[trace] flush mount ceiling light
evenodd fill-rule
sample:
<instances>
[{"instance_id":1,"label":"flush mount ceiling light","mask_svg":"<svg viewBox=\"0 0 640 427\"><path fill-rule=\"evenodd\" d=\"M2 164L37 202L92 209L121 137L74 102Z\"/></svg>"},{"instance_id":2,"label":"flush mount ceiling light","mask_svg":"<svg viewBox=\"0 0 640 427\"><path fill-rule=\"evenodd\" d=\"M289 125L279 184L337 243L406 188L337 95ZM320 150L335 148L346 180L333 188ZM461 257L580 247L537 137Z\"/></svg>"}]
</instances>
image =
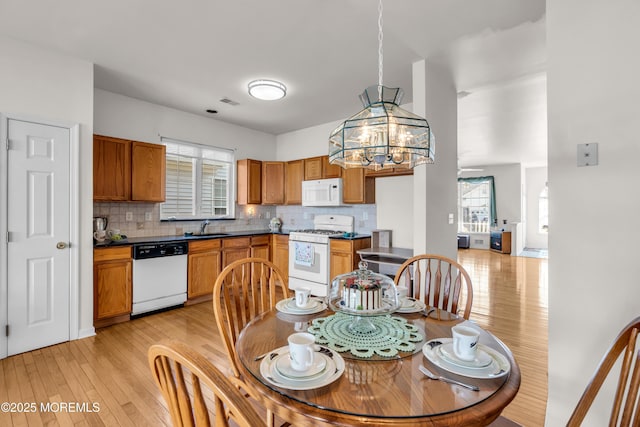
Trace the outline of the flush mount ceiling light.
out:
<instances>
[{"instance_id":1,"label":"flush mount ceiling light","mask_svg":"<svg viewBox=\"0 0 640 427\"><path fill-rule=\"evenodd\" d=\"M279 82L271 80L259 79L261 80L254 80L248 84L248 90L250 95L258 99L265 100L277 100L283 98L286 94L286 86Z\"/></svg>"},{"instance_id":2,"label":"flush mount ceiling light","mask_svg":"<svg viewBox=\"0 0 640 427\"><path fill-rule=\"evenodd\" d=\"M396 168L412 168L418 164L434 163L434 147L435 139L427 120L399 107L403 94L402 89L384 87L382 81L383 74L382 25L382 0L380 0L378 8L379 15L378 22L378 53L379 81L377 86L370 86L360 96L364 109L346 120L331 133L329 140L329 162L347 168L365 168L377 170L381 169L386 165Z\"/></svg>"}]
</instances>

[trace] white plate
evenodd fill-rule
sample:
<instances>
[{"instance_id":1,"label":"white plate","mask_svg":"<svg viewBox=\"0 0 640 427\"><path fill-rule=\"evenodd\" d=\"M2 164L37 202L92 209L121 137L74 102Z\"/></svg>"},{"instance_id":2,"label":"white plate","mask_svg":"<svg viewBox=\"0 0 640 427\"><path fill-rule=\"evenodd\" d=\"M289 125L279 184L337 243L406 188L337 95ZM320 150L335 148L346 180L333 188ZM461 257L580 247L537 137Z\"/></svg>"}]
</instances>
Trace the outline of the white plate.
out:
<instances>
[{"instance_id":1,"label":"white plate","mask_svg":"<svg viewBox=\"0 0 640 427\"><path fill-rule=\"evenodd\" d=\"M446 343L437 347L440 356L446 361L464 368L475 369L479 369L487 367L492 363L493 359L488 353L481 348L478 348L475 358L469 362L458 358L455 354L453 348L453 343Z\"/></svg>"},{"instance_id":2,"label":"white plate","mask_svg":"<svg viewBox=\"0 0 640 427\"><path fill-rule=\"evenodd\" d=\"M317 376L320 373L326 368L327 364L326 358L320 353L314 354L314 358L312 366L308 369L304 371L295 370L291 365L291 359L288 353L277 356L274 361L277 371L286 377L294 379L310 379Z\"/></svg>"},{"instance_id":3,"label":"white plate","mask_svg":"<svg viewBox=\"0 0 640 427\"><path fill-rule=\"evenodd\" d=\"M423 346L423 353L428 360L437 366L443 369L456 374L474 378L488 379L500 377L506 375L510 370L510 364L506 357L497 351L489 347L479 344L479 348L485 352L493 359L488 366L480 368L467 368L448 362L441 354L438 348L440 345L452 343L452 338L438 338L426 342ZM438 341L442 344L437 344Z\"/></svg>"},{"instance_id":4,"label":"white plate","mask_svg":"<svg viewBox=\"0 0 640 427\"><path fill-rule=\"evenodd\" d=\"M401 300L401 306L395 312L402 313L414 313L419 312L425 309L426 305L422 301L416 300L412 298L406 298Z\"/></svg>"},{"instance_id":5,"label":"white plate","mask_svg":"<svg viewBox=\"0 0 640 427\"><path fill-rule=\"evenodd\" d=\"M332 383L339 378L344 373L345 367L344 359L337 353L326 347L321 347L324 351L316 353L326 359L327 366L323 372L319 377L307 380L288 378L279 373L274 362L276 358L272 359L265 356L260 365L260 373L268 382L277 387L295 390L308 390L322 387ZM279 355L284 354L288 354L288 345L274 350L273 352Z\"/></svg>"},{"instance_id":6,"label":"white plate","mask_svg":"<svg viewBox=\"0 0 640 427\"><path fill-rule=\"evenodd\" d=\"M309 299L306 306L298 306L296 303L295 298L291 298L287 303L287 307L288 309L297 310L305 310L303 311L311 310L315 309L320 303L321 302L316 299Z\"/></svg>"},{"instance_id":7,"label":"white plate","mask_svg":"<svg viewBox=\"0 0 640 427\"><path fill-rule=\"evenodd\" d=\"M276 303L276 309L282 313L298 315L304 315L317 313L323 311L327 308L326 304L323 300L319 299L312 299L315 303L311 308L307 308L303 309L296 306L293 298L281 300Z\"/></svg>"}]
</instances>

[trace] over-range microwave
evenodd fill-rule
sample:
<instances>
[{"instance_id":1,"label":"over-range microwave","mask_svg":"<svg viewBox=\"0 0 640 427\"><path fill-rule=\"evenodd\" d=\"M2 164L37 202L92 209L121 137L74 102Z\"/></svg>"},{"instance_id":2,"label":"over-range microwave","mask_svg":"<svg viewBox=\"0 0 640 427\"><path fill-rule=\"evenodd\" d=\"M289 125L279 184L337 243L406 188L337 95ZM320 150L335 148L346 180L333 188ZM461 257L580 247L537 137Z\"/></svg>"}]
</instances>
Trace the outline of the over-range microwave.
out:
<instances>
[{"instance_id":1,"label":"over-range microwave","mask_svg":"<svg viewBox=\"0 0 640 427\"><path fill-rule=\"evenodd\" d=\"M342 178L333 178L329 179L302 181L302 206L339 206L343 204L343 194L342 189L343 185Z\"/></svg>"}]
</instances>

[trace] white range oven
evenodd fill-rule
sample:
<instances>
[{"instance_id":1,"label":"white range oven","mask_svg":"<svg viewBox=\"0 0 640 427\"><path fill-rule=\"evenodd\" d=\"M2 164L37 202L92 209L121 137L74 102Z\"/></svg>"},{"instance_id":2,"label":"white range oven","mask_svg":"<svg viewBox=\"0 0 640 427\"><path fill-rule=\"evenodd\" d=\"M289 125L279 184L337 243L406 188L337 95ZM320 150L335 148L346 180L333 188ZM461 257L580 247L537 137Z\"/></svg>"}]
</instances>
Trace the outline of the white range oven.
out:
<instances>
[{"instance_id":1,"label":"white range oven","mask_svg":"<svg viewBox=\"0 0 640 427\"><path fill-rule=\"evenodd\" d=\"M289 236L289 288L293 290L303 287L310 289L312 294L318 296L327 296L330 282L330 252L329 241L332 236L340 236L347 232L351 234L354 230L354 217L345 215L315 215L314 220L314 229L292 231Z\"/></svg>"}]
</instances>

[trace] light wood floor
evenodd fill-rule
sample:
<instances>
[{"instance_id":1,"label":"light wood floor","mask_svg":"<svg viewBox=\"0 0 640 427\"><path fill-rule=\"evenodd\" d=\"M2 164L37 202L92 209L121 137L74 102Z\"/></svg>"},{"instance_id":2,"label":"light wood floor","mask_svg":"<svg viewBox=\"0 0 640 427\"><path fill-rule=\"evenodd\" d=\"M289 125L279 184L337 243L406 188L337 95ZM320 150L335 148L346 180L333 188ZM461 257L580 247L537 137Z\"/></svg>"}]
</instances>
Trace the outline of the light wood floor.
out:
<instances>
[{"instance_id":1,"label":"light wood floor","mask_svg":"<svg viewBox=\"0 0 640 427\"><path fill-rule=\"evenodd\" d=\"M168 413L152 379L147 363L146 352L150 345L165 338L174 338L187 342L203 353L219 367L227 367L226 356L220 342L210 302L153 315L98 330L95 337L64 343L0 360L0 402L12 402L15 410L21 405L36 412L0 412L0 426L73 426L158 426L170 424ZM524 426L544 426L547 393L547 260L508 256L481 250L461 250L458 257L471 275L475 289L472 319L498 336L512 349L522 371L522 384L517 396L503 414ZM78 412L60 410L61 404L72 402ZM49 402L49 411L40 410Z\"/></svg>"}]
</instances>

